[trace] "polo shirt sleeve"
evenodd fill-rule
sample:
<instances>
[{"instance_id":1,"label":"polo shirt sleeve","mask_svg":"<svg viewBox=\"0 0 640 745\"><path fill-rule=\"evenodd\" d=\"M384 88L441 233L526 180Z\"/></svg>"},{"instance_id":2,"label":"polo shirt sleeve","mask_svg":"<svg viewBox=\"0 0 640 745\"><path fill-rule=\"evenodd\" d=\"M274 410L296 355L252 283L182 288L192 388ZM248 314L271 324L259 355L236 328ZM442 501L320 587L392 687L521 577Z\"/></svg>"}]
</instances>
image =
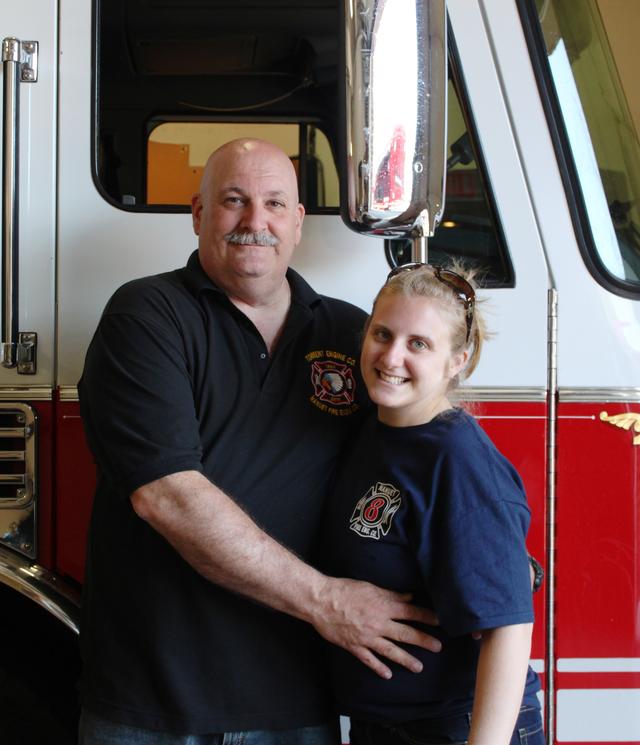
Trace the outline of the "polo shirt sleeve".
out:
<instances>
[{"instance_id":1,"label":"polo shirt sleeve","mask_svg":"<svg viewBox=\"0 0 640 745\"><path fill-rule=\"evenodd\" d=\"M491 444L463 434L452 444L450 453L444 452L440 463L435 528L430 537L423 538L434 542L434 561L428 582L437 615L443 628L453 637L473 631L530 622L534 620L527 553L525 543L530 515L521 481L513 468Z\"/></svg>"},{"instance_id":2,"label":"polo shirt sleeve","mask_svg":"<svg viewBox=\"0 0 640 745\"><path fill-rule=\"evenodd\" d=\"M202 471L201 460L202 450L190 375L183 341L175 324L157 322L140 314L122 313L105 313L89 348L79 389L81 411L88 443L96 461L100 477L106 478L124 499L144 484L173 473L189 470Z\"/></svg>"}]
</instances>

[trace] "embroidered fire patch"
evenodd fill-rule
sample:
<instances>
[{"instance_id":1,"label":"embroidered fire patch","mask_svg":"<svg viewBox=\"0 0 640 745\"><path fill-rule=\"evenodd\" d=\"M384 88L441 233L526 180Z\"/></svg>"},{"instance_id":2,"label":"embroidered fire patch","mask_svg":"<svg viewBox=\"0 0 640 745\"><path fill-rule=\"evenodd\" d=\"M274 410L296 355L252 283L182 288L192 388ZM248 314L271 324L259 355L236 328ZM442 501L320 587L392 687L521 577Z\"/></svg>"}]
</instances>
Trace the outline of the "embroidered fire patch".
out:
<instances>
[{"instance_id":1,"label":"embroidered fire patch","mask_svg":"<svg viewBox=\"0 0 640 745\"><path fill-rule=\"evenodd\" d=\"M320 401L335 406L347 406L352 404L354 399L355 382L352 371L350 366L330 360L328 361L313 361L311 371L311 378L316 398Z\"/></svg>"},{"instance_id":2,"label":"embroidered fire patch","mask_svg":"<svg viewBox=\"0 0 640 745\"><path fill-rule=\"evenodd\" d=\"M378 540L382 534L386 536L389 531L393 517L401 505L400 491L391 484L377 482L375 486L371 486L366 495L359 500L350 519L350 529L362 536Z\"/></svg>"}]
</instances>

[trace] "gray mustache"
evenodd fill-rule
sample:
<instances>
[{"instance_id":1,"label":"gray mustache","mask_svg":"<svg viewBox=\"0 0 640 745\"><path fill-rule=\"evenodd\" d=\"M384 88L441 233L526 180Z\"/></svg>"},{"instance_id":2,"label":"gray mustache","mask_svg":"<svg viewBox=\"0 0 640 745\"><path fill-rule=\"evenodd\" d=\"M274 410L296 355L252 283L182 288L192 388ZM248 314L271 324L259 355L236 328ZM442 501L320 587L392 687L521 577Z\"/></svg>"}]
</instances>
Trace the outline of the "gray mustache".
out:
<instances>
[{"instance_id":1,"label":"gray mustache","mask_svg":"<svg viewBox=\"0 0 640 745\"><path fill-rule=\"evenodd\" d=\"M244 245L250 244L270 247L274 247L279 244L279 240L267 230L253 232L246 232L232 231L224 236L226 241L233 244Z\"/></svg>"}]
</instances>

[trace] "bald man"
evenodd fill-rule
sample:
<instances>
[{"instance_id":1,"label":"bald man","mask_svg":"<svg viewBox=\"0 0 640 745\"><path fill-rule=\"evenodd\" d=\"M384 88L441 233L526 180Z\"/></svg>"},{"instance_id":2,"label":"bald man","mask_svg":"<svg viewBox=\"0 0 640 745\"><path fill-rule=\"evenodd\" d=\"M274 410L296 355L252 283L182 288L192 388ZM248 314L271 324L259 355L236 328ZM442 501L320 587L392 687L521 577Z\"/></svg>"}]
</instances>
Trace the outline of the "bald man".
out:
<instances>
[{"instance_id":1,"label":"bald man","mask_svg":"<svg viewBox=\"0 0 640 745\"><path fill-rule=\"evenodd\" d=\"M397 642L438 650L439 642L403 621L433 623L432 615L409 604L409 599L361 582L325 576L308 563L334 465L367 404L356 363L364 313L347 303L317 295L288 264L301 236L304 208L298 201L296 174L287 155L267 142L245 139L228 143L213 154L205 167L200 193L192 199L193 226L199 243L184 269L127 283L109 301L88 352L79 394L87 438L99 470L89 541L81 636L83 658L81 744L211 745L215 743L333 745L340 742L323 668L320 636L348 650L382 677L390 677L389 661L418 672L421 664Z\"/></svg>"}]
</instances>

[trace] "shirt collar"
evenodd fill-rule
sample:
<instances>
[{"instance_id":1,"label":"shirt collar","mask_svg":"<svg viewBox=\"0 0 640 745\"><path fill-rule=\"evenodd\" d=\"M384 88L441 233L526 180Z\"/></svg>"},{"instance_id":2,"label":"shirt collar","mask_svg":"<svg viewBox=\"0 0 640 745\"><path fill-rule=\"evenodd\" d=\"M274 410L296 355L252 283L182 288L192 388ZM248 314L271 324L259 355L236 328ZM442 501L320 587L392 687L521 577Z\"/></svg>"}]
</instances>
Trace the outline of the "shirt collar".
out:
<instances>
[{"instance_id":1,"label":"shirt collar","mask_svg":"<svg viewBox=\"0 0 640 745\"><path fill-rule=\"evenodd\" d=\"M227 295L209 277L202 268L197 249L190 256L184 271L187 284L191 292L197 296L202 292L206 290L212 291L220 295ZM292 294L292 301L296 302L311 308L321 301L322 297L314 291L310 285L293 269L289 268L286 275L290 285Z\"/></svg>"}]
</instances>

